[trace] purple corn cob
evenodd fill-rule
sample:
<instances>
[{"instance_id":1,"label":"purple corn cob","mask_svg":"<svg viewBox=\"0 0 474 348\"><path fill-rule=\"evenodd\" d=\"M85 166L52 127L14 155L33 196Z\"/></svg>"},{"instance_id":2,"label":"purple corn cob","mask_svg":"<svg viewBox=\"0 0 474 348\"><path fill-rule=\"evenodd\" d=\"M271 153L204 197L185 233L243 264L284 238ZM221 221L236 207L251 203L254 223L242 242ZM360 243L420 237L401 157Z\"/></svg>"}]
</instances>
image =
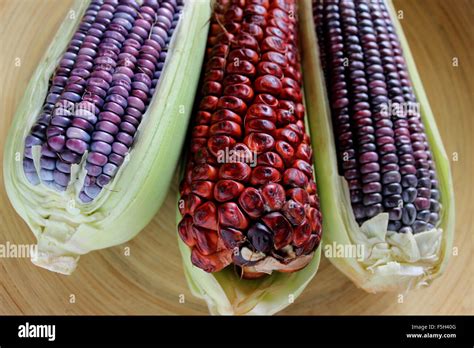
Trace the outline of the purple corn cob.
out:
<instances>
[{"instance_id":1,"label":"purple corn cob","mask_svg":"<svg viewBox=\"0 0 474 348\"><path fill-rule=\"evenodd\" d=\"M25 141L24 171L31 183L37 185L40 181L58 190L65 190L70 180L71 165L80 163L85 153L89 151L85 163L87 174L80 197L83 202L90 202L114 176L130 149L138 127L152 97L163 67L168 43L179 19L182 3L175 0L166 1L146 0L139 3L135 0L94 0L89 7L54 76L41 115ZM38 177L31 153L32 145L42 145L39 173Z\"/></svg>"},{"instance_id":2,"label":"purple corn cob","mask_svg":"<svg viewBox=\"0 0 474 348\"><path fill-rule=\"evenodd\" d=\"M123 40L124 26L111 21L125 17L133 25L136 5L135 1L107 0L98 13L96 22L91 25L83 45L79 52L78 56L65 89L61 96L57 106L53 112L53 116L47 130L47 142L51 149L56 152L58 157L65 163L79 163L82 155L88 147L91 136L87 133L91 131L97 119L97 114L104 103L103 97L107 86L107 82L110 78L114 68L115 58ZM52 176L56 184L65 188L69 180L69 174Z\"/></svg>"},{"instance_id":3,"label":"purple corn cob","mask_svg":"<svg viewBox=\"0 0 474 348\"><path fill-rule=\"evenodd\" d=\"M25 149L23 163L25 173L30 182L35 185L39 183L39 179L32 158L31 147L34 145L40 145L44 144L46 137L46 129L50 122L52 110L60 95L63 91L71 72L73 66L87 33L95 19L100 8L104 0L94 0L90 4L83 17L76 32L73 37L66 51L63 55L57 68L50 82L50 87L40 115L37 121L25 141ZM55 169L55 165L54 160L43 159L45 168Z\"/></svg>"},{"instance_id":4,"label":"purple corn cob","mask_svg":"<svg viewBox=\"0 0 474 348\"><path fill-rule=\"evenodd\" d=\"M148 28L144 33L150 31L149 37L145 35L136 39L142 41L141 49L134 52L133 60L137 62L130 64L130 71L134 73L130 77L130 89L122 89L122 96L126 101L126 108L120 116L109 120L111 130L100 128L98 122L92 135L91 151L88 156L86 165L87 175L80 197L81 201L88 202L95 198L104 186L108 184L122 163L132 144L137 128L141 121L142 116L152 96L151 90L155 89L157 79L154 74L161 71L163 64L160 60L161 53L169 41L172 30L174 16L177 9L177 4L163 3L161 7L155 9L157 17L153 18L149 13L148 6L144 6L141 13L144 19L142 24ZM107 135L111 133L115 135L113 139ZM103 138L104 132L108 134Z\"/></svg>"},{"instance_id":5,"label":"purple corn cob","mask_svg":"<svg viewBox=\"0 0 474 348\"><path fill-rule=\"evenodd\" d=\"M417 104L408 74L402 50L388 12L383 1L318 1L313 2L315 23L321 53L320 57L328 88L339 162L339 170L348 182L354 215L359 224L383 212L389 213L389 230L416 233L434 228L439 220L439 192L434 165Z\"/></svg>"}]
</instances>

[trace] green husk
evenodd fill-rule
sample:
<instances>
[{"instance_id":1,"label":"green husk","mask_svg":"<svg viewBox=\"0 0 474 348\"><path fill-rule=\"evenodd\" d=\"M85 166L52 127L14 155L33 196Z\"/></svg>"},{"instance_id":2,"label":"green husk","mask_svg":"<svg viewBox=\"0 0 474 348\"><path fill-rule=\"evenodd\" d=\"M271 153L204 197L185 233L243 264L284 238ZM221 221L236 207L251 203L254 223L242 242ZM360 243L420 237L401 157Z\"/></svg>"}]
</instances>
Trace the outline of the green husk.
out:
<instances>
[{"instance_id":1,"label":"green husk","mask_svg":"<svg viewBox=\"0 0 474 348\"><path fill-rule=\"evenodd\" d=\"M330 261L359 287L369 292L374 292L394 290L403 291L428 285L445 270L452 247L455 220L453 188L449 162L432 112L406 40L400 25L397 20L391 3L392 18L400 38L417 98L421 105L421 115L431 147L436 165L440 187L442 208L439 225L435 229L414 235L410 234L398 234L387 230L388 214L380 214L359 227L352 212L347 181L338 175L337 158L325 85L319 58L319 52L312 14L311 0L302 2L300 14L303 43L303 72L310 125L315 156L315 164L323 217L323 246ZM362 246L364 251L363 257L354 257L354 255L329 255L329 250L336 245L345 246Z\"/></svg>"},{"instance_id":2,"label":"green husk","mask_svg":"<svg viewBox=\"0 0 474 348\"><path fill-rule=\"evenodd\" d=\"M77 197L82 184L81 180L70 186L66 192L59 193L41 184L37 186L30 185L23 172L22 163L25 138L39 113L48 88L48 81L88 5L87 1L76 0L71 10L77 15L72 19L68 16L64 21L33 76L15 115L6 144L4 156L4 169L5 185L12 205L32 230L38 241L38 253L31 260L37 265L59 273L69 274L74 271L80 255L99 249L123 243L131 239L149 222L160 206L165 196L180 155L197 86L206 42L211 7L209 1L187 1L170 45L169 52L161 78L153 99L138 129L137 138L124 164L111 184L91 204L82 204ZM73 169L80 179L86 173L76 165ZM32 150L38 154L39 148Z\"/></svg>"}]
</instances>

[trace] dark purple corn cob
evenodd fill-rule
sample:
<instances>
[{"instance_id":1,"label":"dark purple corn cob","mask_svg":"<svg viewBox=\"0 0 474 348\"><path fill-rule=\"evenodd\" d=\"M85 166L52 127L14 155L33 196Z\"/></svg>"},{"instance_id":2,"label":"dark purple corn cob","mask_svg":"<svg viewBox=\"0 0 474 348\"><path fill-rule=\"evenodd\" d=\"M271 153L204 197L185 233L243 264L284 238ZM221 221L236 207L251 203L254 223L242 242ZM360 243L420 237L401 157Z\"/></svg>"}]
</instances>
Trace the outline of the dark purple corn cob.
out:
<instances>
[{"instance_id":1,"label":"dark purple corn cob","mask_svg":"<svg viewBox=\"0 0 474 348\"><path fill-rule=\"evenodd\" d=\"M383 212L389 213L389 230L416 233L434 228L439 220L439 193L434 164L422 123L416 98L411 85L401 47L384 1L326 1L318 0L313 2L314 15L323 68L329 96L339 162L339 170L348 182L354 214L359 224Z\"/></svg>"},{"instance_id":2,"label":"dark purple corn cob","mask_svg":"<svg viewBox=\"0 0 474 348\"><path fill-rule=\"evenodd\" d=\"M40 117L25 142L24 172L32 184L42 182L59 190L65 190L70 180L71 165L80 163L84 158L87 174L80 197L83 202L90 202L113 177L122 163L132 144L138 127L152 97L166 58L166 49L181 14L182 2L174 0L159 1L155 0L93 0L90 5L54 76ZM42 145L38 179L30 148L34 145Z\"/></svg>"}]
</instances>

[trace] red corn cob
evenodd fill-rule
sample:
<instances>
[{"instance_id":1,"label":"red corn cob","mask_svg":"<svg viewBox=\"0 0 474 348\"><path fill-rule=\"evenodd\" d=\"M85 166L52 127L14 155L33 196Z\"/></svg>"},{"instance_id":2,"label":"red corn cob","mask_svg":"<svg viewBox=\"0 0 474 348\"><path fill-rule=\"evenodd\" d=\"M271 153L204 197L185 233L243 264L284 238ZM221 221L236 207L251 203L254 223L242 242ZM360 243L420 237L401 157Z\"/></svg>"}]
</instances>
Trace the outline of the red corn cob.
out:
<instances>
[{"instance_id":1,"label":"red corn cob","mask_svg":"<svg viewBox=\"0 0 474 348\"><path fill-rule=\"evenodd\" d=\"M301 84L301 76L297 44L296 1L238 0L234 1L217 1L211 23L199 105L192 129L189 157L181 187L180 211L183 217L178 228L181 238L192 250L192 263L208 272L216 272L233 263L242 268L243 277L254 278L273 271L292 272L304 267L310 260L321 239L321 218L317 193L312 171L312 153L309 138L305 131Z\"/></svg>"}]
</instances>

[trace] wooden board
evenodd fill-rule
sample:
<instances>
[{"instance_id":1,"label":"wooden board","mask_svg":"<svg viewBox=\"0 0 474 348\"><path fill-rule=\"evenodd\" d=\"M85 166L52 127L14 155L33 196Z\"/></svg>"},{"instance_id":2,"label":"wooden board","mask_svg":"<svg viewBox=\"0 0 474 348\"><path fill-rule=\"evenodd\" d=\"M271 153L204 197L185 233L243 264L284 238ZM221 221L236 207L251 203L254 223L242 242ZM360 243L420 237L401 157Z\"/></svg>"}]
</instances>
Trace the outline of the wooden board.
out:
<instances>
[{"instance_id":1,"label":"wooden board","mask_svg":"<svg viewBox=\"0 0 474 348\"><path fill-rule=\"evenodd\" d=\"M472 61L474 3L468 0L399 0L394 3L403 13L402 23L407 35L448 153L453 156L457 153L458 161L452 161L457 213L457 232L454 246L458 248L458 255L453 257L445 275L428 289L409 293L401 304L397 293L368 294L357 288L324 258L316 277L294 304L281 313L290 315L315 314L473 314L473 281L474 277L473 248L474 221L472 212L473 186L473 106ZM139 236L127 244L89 254L81 258L78 269L69 277L52 273L36 267L27 259L0 259L0 314L206 314L208 309L203 302L193 297L187 287L182 270L175 228L175 201L177 184L175 180L161 209L153 220ZM2 162L5 138L15 110L30 77L62 20L67 15L71 0L0 0L0 75L2 79L0 91L0 157ZM33 235L10 205L3 186L3 174L0 174L2 183L0 191L0 244L11 243L23 244L34 243ZM124 247L130 247L131 256L124 256ZM452 58L458 58L460 66L453 66ZM180 303L183 294L185 301Z\"/></svg>"}]
</instances>

